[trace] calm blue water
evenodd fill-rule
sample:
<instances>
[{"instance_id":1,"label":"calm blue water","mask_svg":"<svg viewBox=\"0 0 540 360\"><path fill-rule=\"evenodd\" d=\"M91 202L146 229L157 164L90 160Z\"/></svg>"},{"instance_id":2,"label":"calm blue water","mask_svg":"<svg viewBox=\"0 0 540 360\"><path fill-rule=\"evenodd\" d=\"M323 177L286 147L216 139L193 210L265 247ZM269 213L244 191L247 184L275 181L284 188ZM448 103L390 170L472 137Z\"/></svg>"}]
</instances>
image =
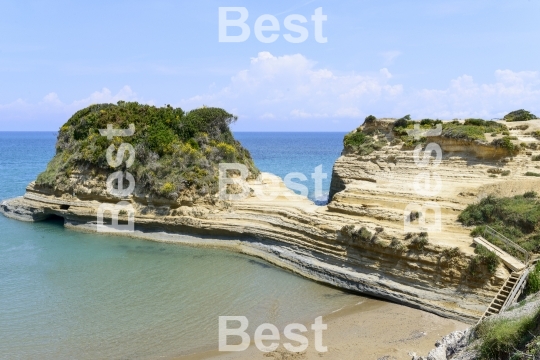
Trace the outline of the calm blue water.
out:
<instances>
[{"instance_id":1,"label":"calm blue water","mask_svg":"<svg viewBox=\"0 0 540 360\"><path fill-rule=\"evenodd\" d=\"M306 186L309 190L309 198L317 203L326 203L328 196L333 164L340 155L343 147L343 138L345 134L340 132L326 133L281 133L277 132L269 133L238 132L235 136L250 152L260 170L278 175L283 179L288 173L297 172L305 174L307 181L293 180ZM323 197L315 198L315 183L311 176L318 165L322 165L322 172L327 175L323 182Z\"/></svg>"},{"instance_id":2,"label":"calm blue water","mask_svg":"<svg viewBox=\"0 0 540 360\"><path fill-rule=\"evenodd\" d=\"M86 359L169 358L199 350L217 348L218 320L219 315L245 315L250 321L250 334L262 322L271 322L280 327L287 323L313 319L344 306L358 303L362 298L309 281L255 259L225 251L195 248L101 235L80 233L64 229L61 223L24 223L0 217L0 359ZM253 153L256 163L262 170L282 174L292 171L309 171L320 163L330 172L332 157L338 155L342 145L335 134L265 134L244 134L237 135ZM45 166L54 153L55 133L0 133L0 199L22 195L26 186ZM315 146L310 139L321 141L325 145ZM337 148L331 149L330 143L335 143ZM273 153L282 146L286 148Z\"/></svg>"}]
</instances>

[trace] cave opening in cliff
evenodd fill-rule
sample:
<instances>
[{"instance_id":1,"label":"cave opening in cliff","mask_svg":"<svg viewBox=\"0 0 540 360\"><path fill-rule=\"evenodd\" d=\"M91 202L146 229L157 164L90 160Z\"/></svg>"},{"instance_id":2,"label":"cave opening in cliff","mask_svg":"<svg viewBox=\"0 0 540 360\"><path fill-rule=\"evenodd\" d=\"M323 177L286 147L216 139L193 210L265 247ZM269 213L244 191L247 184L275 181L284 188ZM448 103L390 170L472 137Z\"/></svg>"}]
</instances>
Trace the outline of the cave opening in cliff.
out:
<instances>
[{"instance_id":1,"label":"cave opening in cliff","mask_svg":"<svg viewBox=\"0 0 540 360\"><path fill-rule=\"evenodd\" d=\"M65 222L64 218L55 214L51 214L44 220L45 222L64 227L64 222Z\"/></svg>"}]
</instances>

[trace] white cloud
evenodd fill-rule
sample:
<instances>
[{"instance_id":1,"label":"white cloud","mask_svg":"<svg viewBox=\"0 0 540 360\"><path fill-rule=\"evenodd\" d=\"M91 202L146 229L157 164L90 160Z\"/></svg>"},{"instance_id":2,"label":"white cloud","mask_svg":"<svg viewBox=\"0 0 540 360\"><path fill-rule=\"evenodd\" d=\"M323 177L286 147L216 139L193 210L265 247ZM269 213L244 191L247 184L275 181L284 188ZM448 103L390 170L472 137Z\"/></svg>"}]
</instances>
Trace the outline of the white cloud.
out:
<instances>
[{"instance_id":1,"label":"white cloud","mask_svg":"<svg viewBox=\"0 0 540 360\"><path fill-rule=\"evenodd\" d=\"M125 86L114 95L107 87L92 93L88 97L70 102L63 102L57 93L52 92L44 96L42 100L36 103L29 103L21 99L15 101L4 105L0 104L0 130L51 130L59 128L72 114L81 109L92 104L103 103L116 103L121 100L128 101L137 101L151 104L151 101L142 101L137 95L129 86Z\"/></svg>"},{"instance_id":2,"label":"white cloud","mask_svg":"<svg viewBox=\"0 0 540 360\"><path fill-rule=\"evenodd\" d=\"M393 85L389 83L392 76L387 68L375 73L362 75L355 73L341 74L326 68L317 68L316 63L300 54L275 56L268 52L260 52L257 56L251 59L248 67L234 75L227 86L215 92L184 99L178 105L187 108L194 108L203 105L222 106L227 108L236 107L249 116L270 113L277 118L285 120L298 118L340 116L358 118L364 115L362 109L366 105L379 101L386 101L400 95L403 89L401 85Z\"/></svg>"},{"instance_id":3,"label":"white cloud","mask_svg":"<svg viewBox=\"0 0 540 360\"><path fill-rule=\"evenodd\" d=\"M262 52L245 64L246 68L236 73L223 88L212 84L206 94L194 94L176 104L187 110L205 105L222 107L239 116L240 120L234 127L253 130L348 130L356 126L368 115L395 117L411 114L414 119L427 117L446 119L471 117L498 118L515 109L524 108L540 116L540 72L530 71L495 70L492 81L479 82L469 75L462 75L448 81L447 85L442 87L413 89L398 82L386 67L372 73L344 72L319 66L313 61L300 54L275 56L268 52ZM144 101L127 85L115 93L106 88L94 92L82 99L66 102L55 92L49 93L36 103L30 103L23 99L0 105L0 130L47 130L56 129L76 111L93 103L115 103L120 100L135 101L152 104L152 101ZM409 82L418 84L424 80L399 76Z\"/></svg>"},{"instance_id":4,"label":"white cloud","mask_svg":"<svg viewBox=\"0 0 540 360\"><path fill-rule=\"evenodd\" d=\"M475 117L496 118L501 117L510 111L520 108L525 108L535 112L539 112L540 86L540 73L529 71L516 72L509 70L496 70L494 74L495 82L484 84L475 82L473 76L463 75L450 81L449 87L445 89L424 89L410 95L400 106L403 111L414 114L418 117L431 117L450 118Z\"/></svg>"}]
</instances>

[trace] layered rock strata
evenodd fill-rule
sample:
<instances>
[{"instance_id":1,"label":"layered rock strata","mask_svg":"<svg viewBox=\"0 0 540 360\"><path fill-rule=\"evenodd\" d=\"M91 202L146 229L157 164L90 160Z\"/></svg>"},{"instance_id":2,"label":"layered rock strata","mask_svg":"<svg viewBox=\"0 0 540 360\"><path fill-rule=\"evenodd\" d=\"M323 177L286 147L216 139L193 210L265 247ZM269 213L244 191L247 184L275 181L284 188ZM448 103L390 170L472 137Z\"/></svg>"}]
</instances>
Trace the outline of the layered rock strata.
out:
<instances>
[{"instance_id":1,"label":"layered rock strata","mask_svg":"<svg viewBox=\"0 0 540 360\"><path fill-rule=\"evenodd\" d=\"M419 193L414 180L424 170L415 165L413 150L405 150L399 145L388 145L365 156L345 153L335 162L332 178L332 201L326 206L319 206L287 189L278 177L266 173L248 183L252 195L239 201L220 201L215 204L169 204L133 196L127 199L135 209L135 232L124 235L198 246L222 247L259 257L311 279L344 289L408 305L444 316L472 323L480 317L510 273L501 264L495 274L470 275L468 267L474 253L469 230L457 223L457 215L469 204L488 194L509 195L539 188L540 180L522 175L537 168L531 156L540 154L540 150L523 152L513 158L500 155L486 157L486 147L433 138L443 149L442 161L433 170L441 178L442 188L437 194L426 196ZM4 215L18 220L41 221L53 216L62 216L67 227L88 231L96 231L97 208L104 202L116 203L120 201L107 194L105 184L85 174L75 173L70 176L76 186L71 193L46 190L30 183L24 196L2 202L0 210ZM441 230L427 233L419 242L422 225L415 219L405 228L404 222L410 214L406 209L411 204L423 205L426 201L437 204L441 214ZM538 142L535 138L518 129L511 132L522 142ZM254 195L262 191L266 193L279 192L277 198L264 200ZM492 177L489 169L509 169L510 175ZM380 122L377 126L384 130L389 128L388 122ZM540 127L540 121L530 121L530 125ZM424 217L429 218L429 208Z\"/></svg>"}]
</instances>

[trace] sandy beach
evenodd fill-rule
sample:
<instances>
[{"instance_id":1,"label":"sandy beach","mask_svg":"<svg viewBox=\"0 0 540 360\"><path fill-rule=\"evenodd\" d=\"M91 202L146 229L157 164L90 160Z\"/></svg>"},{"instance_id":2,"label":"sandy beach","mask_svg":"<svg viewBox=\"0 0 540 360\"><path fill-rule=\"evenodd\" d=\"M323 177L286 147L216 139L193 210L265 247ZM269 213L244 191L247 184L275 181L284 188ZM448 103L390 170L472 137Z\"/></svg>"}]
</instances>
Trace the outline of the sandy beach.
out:
<instances>
[{"instance_id":1,"label":"sandy beach","mask_svg":"<svg viewBox=\"0 0 540 360\"><path fill-rule=\"evenodd\" d=\"M288 341L282 339L280 347L273 353L264 353L259 351L253 343L246 351L234 353L223 353L216 350L181 357L177 360L224 359L262 359L266 360L297 359L389 359L407 360L411 359L410 352L415 352L420 355L425 355L434 347L434 343L443 336L453 331L466 329L469 325L405 306L373 299L366 299L361 303L335 312L323 317L324 323L328 324L328 329L323 332L323 345L328 347L328 353L318 353L314 347L313 330L305 333L309 341L308 349L302 353L290 353L283 347L282 343ZM310 330L310 322L298 321L303 324Z\"/></svg>"}]
</instances>

